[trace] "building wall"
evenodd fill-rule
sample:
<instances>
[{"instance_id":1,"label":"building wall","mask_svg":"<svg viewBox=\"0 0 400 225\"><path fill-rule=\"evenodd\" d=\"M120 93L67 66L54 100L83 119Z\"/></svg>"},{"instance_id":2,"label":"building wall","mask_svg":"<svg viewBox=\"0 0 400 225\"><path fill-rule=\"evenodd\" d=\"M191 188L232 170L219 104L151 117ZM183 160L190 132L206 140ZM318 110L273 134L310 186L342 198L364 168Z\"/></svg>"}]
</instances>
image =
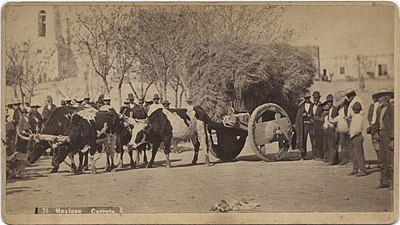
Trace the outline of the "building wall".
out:
<instances>
[{"instance_id":1,"label":"building wall","mask_svg":"<svg viewBox=\"0 0 400 225\"><path fill-rule=\"evenodd\" d=\"M66 21L68 17L66 13L60 13L56 6L36 5L22 6L24 5L11 5L6 5L4 10L5 26L5 45L7 46L12 42L19 44L21 44L30 40L33 45L33 53L36 48L37 53L44 52L47 50L55 50L55 54L50 59L50 65L47 70L46 74L48 79L59 79L65 77L70 77L75 76L79 73L79 68L70 46L65 40L68 28ZM42 9L45 11L46 19L45 18L46 29L46 33L44 37L39 36L39 13Z\"/></svg>"},{"instance_id":2,"label":"building wall","mask_svg":"<svg viewBox=\"0 0 400 225\"><path fill-rule=\"evenodd\" d=\"M380 78L393 77L394 73L394 62L393 55L347 55L328 57L321 58L321 74L323 74L325 69L328 76L333 75L331 80L357 79L361 76L363 76L366 78ZM387 73L378 73L383 71L379 71L379 66L383 69L386 68Z\"/></svg>"}]
</instances>

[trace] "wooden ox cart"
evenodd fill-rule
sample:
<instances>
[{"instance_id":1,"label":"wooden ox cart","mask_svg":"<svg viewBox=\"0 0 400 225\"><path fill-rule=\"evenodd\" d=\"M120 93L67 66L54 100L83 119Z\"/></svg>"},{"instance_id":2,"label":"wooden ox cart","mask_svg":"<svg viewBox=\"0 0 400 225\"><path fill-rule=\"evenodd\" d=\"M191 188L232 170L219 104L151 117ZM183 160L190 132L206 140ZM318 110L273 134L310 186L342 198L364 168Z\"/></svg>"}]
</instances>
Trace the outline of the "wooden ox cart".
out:
<instances>
[{"instance_id":1,"label":"wooden ox cart","mask_svg":"<svg viewBox=\"0 0 400 225\"><path fill-rule=\"evenodd\" d=\"M213 123L209 124L209 129L211 136L212 147L211 152L215 157L223 161L229 161L234 159L239 155L243 148L247 138L252 149L257 156L263 160L268 161L274 161L282 159L286 154L290 147L293 134L292 125L289 117L285 110L277 104L271 103L267 103L256 107L251 114L247 113L235 113L225 118L223 123ZM234 121L233 123L229 121Z\"/></svg>"}]
</instances>

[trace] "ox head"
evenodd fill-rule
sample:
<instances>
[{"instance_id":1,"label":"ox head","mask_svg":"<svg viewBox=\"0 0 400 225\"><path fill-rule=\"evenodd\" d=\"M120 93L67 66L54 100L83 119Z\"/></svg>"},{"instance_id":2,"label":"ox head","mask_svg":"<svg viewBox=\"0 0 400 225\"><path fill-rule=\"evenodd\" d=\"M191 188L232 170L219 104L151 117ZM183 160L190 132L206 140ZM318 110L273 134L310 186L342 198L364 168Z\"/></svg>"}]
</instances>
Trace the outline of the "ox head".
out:
<instances>
[{"instance_id":1,"label":"ox head","mask_svg":"<svg viewBox=\"0 0 400 225\"><path fill-rule=\"evenodd\" d=\"M131 139L128 145L134 148L137 148L142 145L145 144L146 139L145 130L149 125L146 120L134 120L134 119L130 121L129 124L133 125L133 128L131 132Z\"/></svg>"},{"instance_id":2,"label":"ox head","mask_svg":"<svg viewBox=\"0 0 400 225\"><path fill-rule=\"evenodd\" d=\"M46 122L46 124L43 128L41 133L49 135L64 135L69 126L71 118L74 112L74 109L70 108L63 107L59 107L54 110L51 114ZM40 157L47 149L51 147L49 142L45 141L40 141L34 143L31 151L28 157L28 162L32 164L37 161Z\"/></svg>"}]
</instances>

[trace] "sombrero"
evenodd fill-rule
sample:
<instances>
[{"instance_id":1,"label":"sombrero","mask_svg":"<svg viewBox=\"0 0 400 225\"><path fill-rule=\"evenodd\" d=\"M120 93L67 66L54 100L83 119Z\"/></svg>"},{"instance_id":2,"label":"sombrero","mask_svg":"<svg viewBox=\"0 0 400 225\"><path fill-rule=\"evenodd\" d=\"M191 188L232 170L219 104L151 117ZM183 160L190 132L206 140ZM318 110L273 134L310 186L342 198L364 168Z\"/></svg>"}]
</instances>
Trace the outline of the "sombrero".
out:
<instances>
[{"instance_id":1,"label":"sombrero","mask_svg":"<svg viewBox=\"0 0 400 225\"><path fill-rule=\"evenodd\" d=\"M387 96L391 98L394 98L394 91L384 88L383 88L379 90L374 94L373 93L372 98L378 99L384 96Z\"/></svg>"},{"instance_id":2,"label":"sombrero","mask_svg":"<svg viewBox=\"0 0 400 225\"><path fill-rule=\"evenodd\" d=\"M333 105L335 106L339 106L343 104L346 98L345 92L344 91L340 91L336 93L334 97Z\"/></svg>"}]
</instances>

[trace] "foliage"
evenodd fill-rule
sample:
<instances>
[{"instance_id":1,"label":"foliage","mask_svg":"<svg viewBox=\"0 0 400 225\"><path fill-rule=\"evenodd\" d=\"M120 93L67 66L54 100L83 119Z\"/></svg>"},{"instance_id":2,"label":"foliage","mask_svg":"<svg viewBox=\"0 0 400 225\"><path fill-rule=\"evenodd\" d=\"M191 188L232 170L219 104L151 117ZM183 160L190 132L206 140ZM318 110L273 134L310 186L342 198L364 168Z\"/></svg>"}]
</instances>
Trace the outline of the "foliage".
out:
<instances>
[{"instance_id":1,"label":"foliage","mask_svg":"<svg viewBox=\"0 0 400 225\"><path fill-rule=\"evenodd\" d=\"M236 110L252 112L258 105L268 102L273 102L278 104L284 108L290 115L293 120L297 107L299 96L312 84L312 80L317 70L313 64L311 58L300 50L285 44L280 44L272 43L267 45L244 43L236 43L228 44L214 43L200 46L192 51L189 59L187 65L189 72L192 76L187 78L188 85L191 89L191 94L196 104L203 106L213 119L218 121L221 120L223 115L227 114L229 108L232 107Z\"/></svg>"}]
</instances>

